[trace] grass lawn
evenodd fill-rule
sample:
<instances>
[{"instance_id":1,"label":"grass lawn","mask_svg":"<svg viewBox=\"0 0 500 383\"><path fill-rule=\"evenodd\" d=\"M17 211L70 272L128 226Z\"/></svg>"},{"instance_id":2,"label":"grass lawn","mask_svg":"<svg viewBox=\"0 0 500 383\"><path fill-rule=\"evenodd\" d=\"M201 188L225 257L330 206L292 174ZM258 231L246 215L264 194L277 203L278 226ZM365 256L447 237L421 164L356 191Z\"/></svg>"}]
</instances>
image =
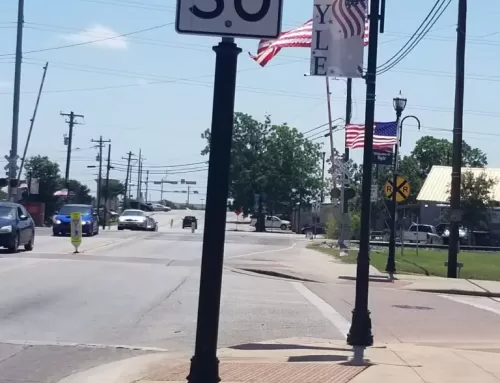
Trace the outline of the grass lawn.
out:
<instances>
[{"instance_id":1,"label":"grass lawn","mask_svg":"<svg viewBox=\"0 0 500 383\"><path fill-rule=\"evenodd\" d=\"M429 249L419 249L418 256L415 249L404 249L404 253L401 257L401 249L396 248L396 268L398 273L407 273L446 277L447 270L443 263L447 261L448 251ZM460 252L457 260L465 265L460 272L460 278L471 279L500 281L500 253L474 252ZM320 246L321 245L312 244L307 247L313 249L337 258L343 262L352 264L356 263L357 251L351 250L347 257L340 257L338 250ZM386 265L388 250L370 252L371 263L374 267L383 272Z\"/></svg>"}]
</instances>

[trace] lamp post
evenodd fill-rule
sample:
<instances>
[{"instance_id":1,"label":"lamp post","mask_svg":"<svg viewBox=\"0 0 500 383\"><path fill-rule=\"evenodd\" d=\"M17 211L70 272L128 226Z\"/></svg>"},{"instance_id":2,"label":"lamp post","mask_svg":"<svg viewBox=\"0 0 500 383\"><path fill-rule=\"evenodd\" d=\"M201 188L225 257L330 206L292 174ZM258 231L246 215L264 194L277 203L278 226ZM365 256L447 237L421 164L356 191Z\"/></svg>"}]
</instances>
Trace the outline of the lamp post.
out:
<instances>
[{"instance_id":1,"label":"lamp post","mask_svg":"<svg viewBox=\"0 0 500 383\"><path fill-rule=\"evenodd\" d=\"M396 224L396 214L397 198L396 200L397 193L396 189L397 177L399 148L402 143L403 126L406 119L410 118L416 120L418 130L420 130L421 125L419 120L415 115L410 115L400 118L406 106L408 100L402 96L401 91L398 96L393 99L393 104L396 111L397 119L396 126L397 124L397 139L394 152L393 175L393 184L391 198L391 204L390 208L391 222L390 226L391 230L389 244L389 253L385 271L388 272L390 281L394 279L394 273L396 272L395 257L395 246Z\"/></svg>"},{"instance_id":2,"label":"lamp post","mask_svg":"<svg viewBox=\"0 0 500 383\"><path fill-rule=\"evenodd\" d=\"M390 229L389 252L386 268L386 272L388 272L390 280L393 280L396 271L395 258L395 242L396 220L396 210L397 202L396 195L397 180L398 156L401 134L401 117L407 103L407 99L403 97L401 90L396 98L393 99L393 105L396 112L396 134L397 138L394 151L393 166L393 174L392 191L390 209Z\"/></svg>"}]
</instances>

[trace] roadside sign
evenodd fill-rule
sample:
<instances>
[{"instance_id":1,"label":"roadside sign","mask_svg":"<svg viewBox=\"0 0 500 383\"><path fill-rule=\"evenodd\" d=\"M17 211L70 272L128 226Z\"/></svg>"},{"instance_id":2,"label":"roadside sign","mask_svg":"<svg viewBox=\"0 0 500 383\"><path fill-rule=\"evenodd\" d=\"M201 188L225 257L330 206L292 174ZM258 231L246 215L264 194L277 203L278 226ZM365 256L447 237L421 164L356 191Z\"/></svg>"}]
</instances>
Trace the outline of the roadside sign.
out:
<instances>
[{"instance_id":1,"label":"roadside sign","mask_svg":"<svg viewBox=\"0 0 500 383\"><path fill-rule=\"evenodd\" d=\"M411 191L409 182L402 177L398 176L396 184L396 201L399 202L406 200L409 196ZM393 180L388 180L385 184L384 188L384 192L387 198L392 198Z\"/></svg>"},{"instance_id":2,"label":"roadside sign","mask_svg":"<svg viewBox=\"0 0 500 383\"><path fill-rule=\"evenodd\" d=\"M378 201L378 189L377 185L372 185L371 188L371 202L374 203Z\"/></svg>"},{"instance_id":3,"label":"roadside sign","mask_svg":"<svg viewBox=\"0 0 500 383\"><path fill-rule=\"evenodd\" d=\"M374 164L383 165L391 165L393 162L393 155L392 151L384 150L380 150L374 149L373 152L373 162Z\"/></svg>"},{"instance_id":4,"label":"roadside sign","mask_svg":"<svg viewBox=\"0 0 500 383\"><path fill-rule=\"evenodd\" d=\"M252 38L261 39L265 38L270 39L278 37L281 31L283 0L263 0L259 1L227 0L204 1L203 8L199 8L200 1L194 0L177 0L176 23L176 31L181 34L190 34Z\"/></svg>"},{"instance_id":5,"label":"roadside sign","mask_svg":"<svg viewBox=\"0 0 500 383\"><path fill-rule=\"evenodd\" d=\"M71 230L70 235L71 233L71 242L72 244L75 248L75 253L78 253L78 249L82 242L82 218L81 213L77 212L73 212L70 216L71 220L71 227L70 225Z\"/></svg>"}]
</instances>

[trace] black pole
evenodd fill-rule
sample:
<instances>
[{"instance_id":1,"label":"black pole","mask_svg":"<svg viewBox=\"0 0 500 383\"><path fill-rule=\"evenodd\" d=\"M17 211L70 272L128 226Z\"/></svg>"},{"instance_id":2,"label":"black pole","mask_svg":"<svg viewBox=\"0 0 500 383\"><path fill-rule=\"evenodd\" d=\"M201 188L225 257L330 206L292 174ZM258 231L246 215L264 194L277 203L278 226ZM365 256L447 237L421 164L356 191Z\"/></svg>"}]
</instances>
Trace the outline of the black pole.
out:
<instances>
[{"instance_id":1,"label":"black pole","mask_svg":"<svg viewBox=\"0 0 500 383\"><path fill-rule=\"evenodd\" d=\"M189 375L187 379L189 383L220 383L219 372L219 362L217 356L217 347L223 267L223 260L229 180L229 170L231 155L237 63L237 58L241 50L234 42L234 38L222 38L221 42L213 48L216 54L212 121L205 218L197 323L195 353L191 360L191 365Z\"/></svg>"},{"instance_id":2,"label":"black pole","mask_svg":"<svg viewBox=\"0 0 500 383\"><path fill-rule=\"evenodd\" d=\"M467 0L459 0L458 13L457 39L456 60L456 73L455 106L453 136L452 169L450 208L451 208L450 233L447 278L457 278L457 268L458 248L459 234L458 230L461 217L460 209L461 205L460 198L462 156L463 111L464 107L464 84L465 62L466 35L467 15Z\"/></svg>"},{"instance_id":3,"label":"black pole","mask_svg":"<svg viewBox=\"0 0 500 383\"><path fill-rule=\"evenodd\" d=\"M99 162L98 177L98 181L97 202L97 206L98 212L100 215L100 206L102 191L102 156L103 142L102 137L101 135L99 142Z\"/></svg>"},{"instance_id":4,"label":"black pole","mask_svg":"<svg viewBox=\"0 0 500 383\"><path fill-rule=\"evenodd\" d=\"M390 228L389 251L385 270L389 275L389 277L392 281L394 273L396 273L395 255L396 239L396 222L397 200L397 180L398 176L397 172L398 168L399 140L399 138L395 144L393 164L393 174L391 199L390 210ZM396 128L398 133L398 137L400 137L400 130L402 110L398 107L396 110Z\"/></svg>"},{"instance_id":5,"label":"black pole","mask_svg":"<svg viewBox=\"0 0 500 383\"><path fill-rule=\"evenodd\" d=\"M376 80L379 22L379 8L380 0L371 0L369 14L370 24L369 37L370 35L367 72L365 76L366 82L365 136L364 141L363 166L361 219L359 251L357 261L355 306L352 315L351 327L347 336L347 344L354 346L355 354L355 359L362 358L362 351L366 347L373 345L373 340L371 320L368 308L369 274L370 259L369 254L370 219L372 168L373 154L372 156L375 114Z\"/></svg>"}]
</instances>

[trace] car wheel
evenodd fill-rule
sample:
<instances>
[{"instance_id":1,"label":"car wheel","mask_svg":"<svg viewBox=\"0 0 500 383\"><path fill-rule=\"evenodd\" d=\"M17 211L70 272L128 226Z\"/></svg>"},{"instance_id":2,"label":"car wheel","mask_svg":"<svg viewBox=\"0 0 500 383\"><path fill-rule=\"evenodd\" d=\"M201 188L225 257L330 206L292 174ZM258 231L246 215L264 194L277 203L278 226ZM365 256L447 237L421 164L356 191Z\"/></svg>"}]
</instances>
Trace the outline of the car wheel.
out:
<instances>
[{"instance_id":1,"label":"car wheel","mask_svg":"<svg viewBox=\"0 0 500 383\"><path fill-rule=\"evenodd\" d=\"M53 236L58 236L61 234L59 232L55 231L53 231Z\"/></svg>"},{"instance_id":2,"label":"car wheel","mask_svg":"<svg viewBox=\"0 0 500 383\"><path fill-rule=\"evenodd\" d=\"M286 230L287 229L287 225L283 224L280 226L281 231L282 230Z\"/></svg>"},{"instance_id":3,"label":"car wheel","mask_svg":"<svg viewBox=\"0 0 500 383\"><path fill-rule=\"evenodd\" d=\"M30 241L26 244L24 245L24 249L27 251L32 251L34 248L35 234L33 231Z\"/></svg>"},{"instance_id":4,"label":"car wheel","mask_svg":"<svg viewBox=\"0 0 500 383\"><path fill-rule=\"evenodd\" d=\"M118 228L119 231L123 231L125 229L122 227L118 227Z\"/></svg>"},{"instance_id":5,"label":"car wheel","mask_svg":"<svg viewBox=\"0 0 500 383\"><path fill-rule=\"evenodd\" d=\"M100 230L98 226L94 234L94 235L98 235Z\"/></svg>"},{"instance_id":6,"label":"car wheel","mask_svg":"<svg viewBox=\"0 0 500 383\"><path fill-rule=\"evenodd\" d=\"M14 239L13 245L8 247L8 251L11 253L16 253L18 249L19 245L19 234L17 234Z\"/></svg>"}]
</instances>

